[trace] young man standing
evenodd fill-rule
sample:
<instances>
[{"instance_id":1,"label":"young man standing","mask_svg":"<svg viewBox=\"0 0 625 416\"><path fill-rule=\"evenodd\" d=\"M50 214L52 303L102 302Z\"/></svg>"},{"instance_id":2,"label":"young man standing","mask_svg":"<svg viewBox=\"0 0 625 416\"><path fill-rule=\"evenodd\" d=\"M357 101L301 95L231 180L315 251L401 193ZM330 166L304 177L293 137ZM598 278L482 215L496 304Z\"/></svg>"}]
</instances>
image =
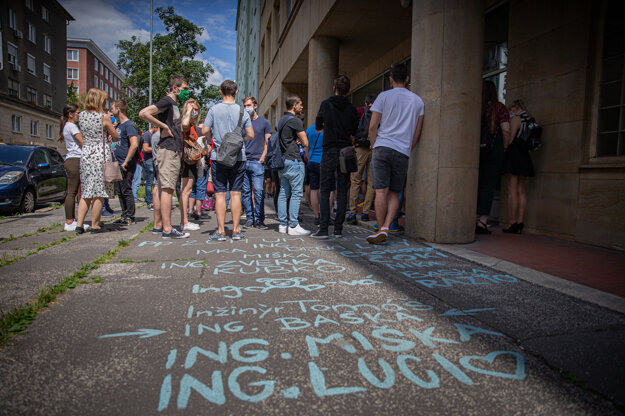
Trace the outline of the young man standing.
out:
<instances>
[{"instance_id":1,"label":"young man standing","mask_svg":"<svg viewBox=\"0 0 625 416\"><path fill-rule=\"evenodd\" d=\"M148 209L153 210L153 198L152 187L154 176L154 164L152 144L152 140L153 136L158 130L157 126L153 126L143 134L143 167L145 174L145 202L147 203Z\"/></svg>"},{"instance_id":2,"label":"young man standing","mask_svg":"<svg viewBox=\"0 0 625 416\"><path fill-rule=\"evenodd\" d=\"M244 236L240 229L241 203L241 194L245 173L245 145L241 151L234 166L230 167L223 165L216 161L216 150L220 147L223 137L226 133L234 131L237 127L240 115L241 107L235 103L235 97L238 91L236 82L227 79L220 85L220 93L223 100L209 109L201 131L207 141L213 140L214 146L211 156L212 161L211 170L216 201L215 206L218 228L210 238L217 241L225 241L226 191L230 191L230 203L233 225L232 240L241 240ZM242 119L241 126L245 133L242 139L251 141L254 137L254 131L248 113L244 111Z\"/></svg>"},{"instance_id":3,"label":"young man standing","mask_svg":"<svg viewBox=\"0 0 625 416\"><path fill-rule=\"evenodd\" d=\"M156 156L158 167L158 187L162 225L162 238L188 238L190 233L182 233L171 226L171 209L173 192L176 187L181 165L182 139L180 123L180 112L177 103L186 101L189 96L189 89L188 82L183 76L173 76L169 82L169 93L156 103L140 110L139 117L145 121L160 128L160 139Z\"/></svg>"},{"instance_id":4,"label":"young man standing","mask_svg":"<svg viewBox=\"0 0 625 416\"><path fill-rule=\"evenodd\" d=\"M339 164L339 153L342 148L353 146L353 138L357 130L359 120L357 110L345 97L350 89L350 79L344 75L340 75L335 78L333 86L334 95L321 103L316 119L316 127L317 131L323 130L323 146L320 170L320 207L321 215L319 228L316 233L312 234L312 238L327 239L330 216L330 208L329 197L338 178L338 184L336 193L337 203L337 210L334 225L334 235L336 239L342 237L342 229L346 211L348 187L350 174L341 172Z\"/></svg>"},{"instance_id":5,"label":"young man standing","mask_svg":"<svg viewBox=\"0 0 625 416\"><path fill-rule=\"evenodd\" d=\"M389 227L399 207L398 195L404 189L410 154L416 145L420 137L422 128L424 111L424 104L421 98L406 88L409 79L406 66L403 62L391 65L390 78L392 89L381 93L377 98L371 108L372 114L369 130L369 138L373 146L373 153L371 165L373 176L373 187L376 193L375 200L376 217L380 226L379 231L367 237L367 241L371 244L380 244L388 238Z\"/></svg>"},{"instance_id":6,"label":"young man standing","mask_svg":"<svg viewBox=\"0 0 625 416\"><path fill-rule=\"evenodd\" d=\"M305 172L305 166L298 145L308 147L308 142L301 119L296 116L302 114L304 108L300 96L289 94L286 98L286 111L278 124L278 131L282 128L280 136L280 144L284 160L284 168L279 170L280 188L278 199L279 232L291 235L309 235L310 231L306 230L299 225L298 218L300 203L303 193L303 187ZM287 199L289 199L288 214L287 218Z\"/></svg>"},{"instance_id":7,"label":"young man standing","mask_svg":"<svg viewBox=\"0 0 625 416\"><path fill-rule=\"evenodd\" d=\"M354 143L357 159L358 171L351 173L350 204L350 213L348 217L348 223L355 225L358 223L357 216L357 210L358 196L360 192L363 174L366 168L367 175L365 197L361 219L364 221L369 221L369 212L373 203L374 195L370 165L372 155L371 144L369 138L369 123L366 121L371 119L371 107L375 99L375 95L367 95L365 99L365 107L360 120Z\"/></svg>"},{"instance_id":8,"label":"young man standing","mask_svg":"<svg viewBox=\"0 0 625 416\"><path fill-rule=\"evenodd\" d=\"M246 165L243 187L243 194L242 198L243 206L247 218L244 228L253 226L262 229L268 229L264 222L264 199L263 184L265 176L265 159L267 151L268 140L272 133L271 125L265 118L261 117L257 114L257 100L253 97L247 97L243 102L245 109L250 117L254 133L254 139L245 143ZM252 188L253 190L253 203L252 200Z\"/></svg>"},{"instance_id":9,"label":"young man standing","mask_svg":"<svg viewBox=\"0 0 625 416\"><path fill-rule=\"evenodd\" d=\"M112 111L119 123L116 128L119 138L114 151L122 173L122 181L115 183L122 211L121 218L113 222L115 223L128 225L135 222L135 199L132 192L132 185L135 172L137 165L135 154L138 150L137 130L135 124L127 116L128 104L123 100L118 100L113 102L112 107Z\"/></svg>"}]
</instances>

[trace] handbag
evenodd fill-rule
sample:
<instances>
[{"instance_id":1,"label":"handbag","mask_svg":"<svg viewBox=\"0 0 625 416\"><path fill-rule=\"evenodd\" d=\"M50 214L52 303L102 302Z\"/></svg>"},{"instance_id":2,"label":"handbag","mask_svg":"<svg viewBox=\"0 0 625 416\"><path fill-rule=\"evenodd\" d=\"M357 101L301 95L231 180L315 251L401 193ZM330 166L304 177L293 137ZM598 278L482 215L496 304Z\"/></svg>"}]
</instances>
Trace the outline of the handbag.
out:
<instances>
[{"instance_id":1,"label":"handbag","mask_svg":"<svg viewBox=\"0 0 625 416\"><path fill-rule=\"evenodd\" d=\"M197 139L195 140L191 137L188 136L184 138L183 145L183 161L188 165L193 165L197 163L200 159L206 155L206 150L198 144ZM193 133L197 136L194 128L192 125Z\"/></svg>"},{"instance_id":2,"label":"handbag","mask_svg":"<svg viewBox=\"0 0 625 416\"><path fill-rule=\"evenodd\" d=\"M357 172L358 168L357 160L354 146L348 146L340 149L339 156L339 163L341 172L345 174Z\"/></svg>"},{"instance_id":3,"label":"handbag","mask_svg":"<svg viewBox=\"0 0 625 416\"><path fill-rule=\"evenodd\" d=\"M118 182L122 180L122 176L121 171L119 164L116 159L115 155L112 149L111 150L113 161L106 161L106 148L104 130L102 131L103 147L103 158L104 162L102 163L103 171L103 182L108 183Z\"/></svg>"}]
</instances>

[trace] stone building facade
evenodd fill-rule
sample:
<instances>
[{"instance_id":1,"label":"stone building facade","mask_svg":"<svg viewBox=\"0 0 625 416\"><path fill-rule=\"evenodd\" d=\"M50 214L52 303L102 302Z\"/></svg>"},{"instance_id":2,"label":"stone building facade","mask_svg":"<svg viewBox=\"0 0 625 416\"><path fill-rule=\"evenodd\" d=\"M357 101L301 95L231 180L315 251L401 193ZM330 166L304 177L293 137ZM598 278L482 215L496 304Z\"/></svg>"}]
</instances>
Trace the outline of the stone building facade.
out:
<instances>
[{"instance_id":1,"label":"stone building facade","mask_svg":"<svg viewBox=\"0 0 625 416\"><path fill-rule=\"evenodd\" d=\"M55 0L7 0L0 8L0 141L7 143L34 144L45 145L64 150L64 146L58 146L59 124L62 109L66 101L66 75L65 52L68 22L75 19Z\"/></svg>"},{"instance_id":2,"label":"stone building facade","mask_svg":"<svg viewBox=\"0 0 625 416\"><path fill-rule=\"evenodd\" d=\"M284 111L285 94L296 93L304 99L307 126L313 122L321 101L331 94L332 80L337 73L346 73L352 80L352 102L361 106L365 95L389 88L388 69L393 62L406 61L410 65L411 89L425 100L423 137L411 157L406 194L407 199L406 234L427 241L446 243L473 242L476 209L482 79L491 79L497 84L502 102L521 98L543 128L543 147L531 155L537 176L527 182L528 202L525 223L528 231L598 245L625 249L625 24L624 2L616 0L556 0L545 2L529 0L396 0L385 2L370 0L261 0L259 59L259 101L261 112L274 126ZM508 224L505 184L505 176L491 216L502 225Z\"/></svg>"}]
</instances>

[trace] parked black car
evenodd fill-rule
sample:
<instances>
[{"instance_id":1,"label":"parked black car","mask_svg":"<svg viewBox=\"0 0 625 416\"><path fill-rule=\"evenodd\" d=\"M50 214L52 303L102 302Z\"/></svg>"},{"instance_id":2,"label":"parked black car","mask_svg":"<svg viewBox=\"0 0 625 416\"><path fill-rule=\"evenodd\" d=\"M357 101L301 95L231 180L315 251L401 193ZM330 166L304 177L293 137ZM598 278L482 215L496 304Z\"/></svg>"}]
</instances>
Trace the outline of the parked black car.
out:
<instances>
[{"instance_id":1,"label":"parked black car","mask_svg":"<svg viewBox=\"0 0 625 416\"><path fill-rule=\"evenodd\" d=\"M43 146L0 144L0 210L9 211L32 212L37 203L50 202L64 202L66 191L67 176L64 166L64 161L61 155L54 149Z\"/></svg>"}]
</instances>

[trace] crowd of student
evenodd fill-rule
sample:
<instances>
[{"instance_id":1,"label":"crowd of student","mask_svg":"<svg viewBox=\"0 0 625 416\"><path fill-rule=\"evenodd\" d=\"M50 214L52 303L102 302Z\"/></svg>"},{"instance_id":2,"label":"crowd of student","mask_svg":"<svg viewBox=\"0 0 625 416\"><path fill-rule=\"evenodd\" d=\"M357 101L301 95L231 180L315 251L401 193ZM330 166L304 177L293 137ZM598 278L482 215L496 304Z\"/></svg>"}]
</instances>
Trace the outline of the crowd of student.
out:
<instances>
[{"instance_id":1,"label":"crowd of student","mask_svg":"<svg viewBox=\"0 0 625 416\"><path fill-rule=\"evenodd\" d=\"M145 180L145 201L154 214L154 233L166 238L186 238L201 227L188 219L207 218L202 209L208 187L212 188L217 227L210 239L221 241L227 240L225 222L228 203L232 217L231 239L244 239L242 228L255 227L266 230L264 206L265 190L273 192L280 233L326 239L332 234L336 238L342 237L344 221L356 225L359 193L363 194L361 221L367 221L374 206L377 220L376 232L367 237L368 243L379 244L387 240L389 230L395 228L401 211L410 154L419 140L423 124L424 104L421 98L406 88L408 77L406 64L396 63L390 69L391 89L365 98L365 107L355 108L346 97L350 90L350 79L340 74L333 81L333 95L321 103L314 124L304 130L302 98L292 94L286 96L286 111L277 124L275 135L269 122L257 113L258 103L254 97L244 98L242 107L236 104L237 84L227 79L220 86L221 101L209 108L204 121L200 120L200 104L189 96L189 81L179 75L171 78L167 95L139 112L139 117L153 126L141 135L128 115L125 100L116 100L106 114L103 109L107 93L95 88L88 91L83 112L70 103L63 111L61 138L67 146L66 167L68 178L65 229L83 233L88 229L83 220L91 208L91 233L101 232L100 215L110 215L109 199L118 194L122 213L116 224L127 225L134 223L138 187L143 176ZM485 83L484 115L492 133L499 132L503 137L499 146L506 149L507 158L499 158L499 152L482 152L480 163L477 233L488 233L486 222L492 201L493 183L504 160L507 171L512 177L509 194L513 223L505 232L522 232L525 201L524 178L533 174L529 157L515 149L513 139L520 124L514 121L510 130L508 110L492 96L492 87ZM318 227L313 233L300 225L300 204L305 191ZM223 161L222 146L230 146L227 136L234 131L245 142L240 151L236 147L232 163ZM115 159L121 169L121 179L113 183L104 181L103 163ZM172 203L175 190L180 204L180 227L172 227ZM524 115L522 103L516 101L511 108L520 121ZM271 169L268 165L269 158L280 158L279 168ZM336 201L336 216L331 218L332 200ZM76 216L74 200L79 192L80 197ZM240 224L243 210L247 222ZM273 136L278 144L271 146Z\"/></svg>"}]
</instances>

